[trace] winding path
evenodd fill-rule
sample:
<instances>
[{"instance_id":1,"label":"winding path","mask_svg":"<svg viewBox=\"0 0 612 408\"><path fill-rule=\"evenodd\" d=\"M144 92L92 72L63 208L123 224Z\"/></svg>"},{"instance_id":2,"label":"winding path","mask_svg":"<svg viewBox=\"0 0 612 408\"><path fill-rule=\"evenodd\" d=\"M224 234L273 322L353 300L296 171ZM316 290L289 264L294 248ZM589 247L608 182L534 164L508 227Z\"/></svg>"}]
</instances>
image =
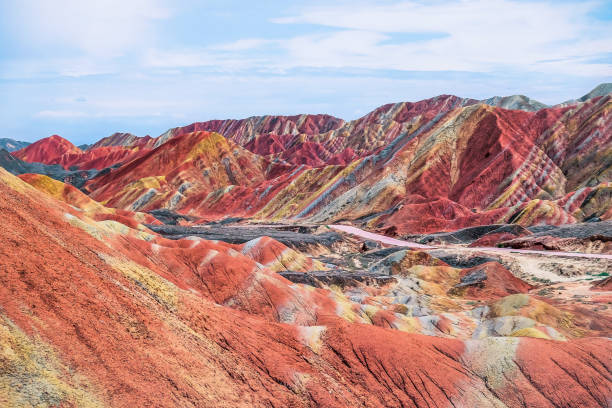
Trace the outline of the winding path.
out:
<instances>
[{"instance_id":1,"label":"winding path","mask_svg":"<svg viewBox=\"0 0 612 408\"><path fill-rule=\"evenodd\" d=\"M453 247L452 250L464 250L488 252L499 253L515 253L551 256L587 258L596 259L605 259L612 260L612 254L595 254L575 252L531 250L508 248L484 247L472 247L468 248L460 247ZM397 239L374 233L362 230L356 227L345 225L329 225L330 228L367 239L381 242L386 244L417 249L448 249L448 247L442 246L435 246L425 245L403 240Z\"/></svg>"}]
</instances>

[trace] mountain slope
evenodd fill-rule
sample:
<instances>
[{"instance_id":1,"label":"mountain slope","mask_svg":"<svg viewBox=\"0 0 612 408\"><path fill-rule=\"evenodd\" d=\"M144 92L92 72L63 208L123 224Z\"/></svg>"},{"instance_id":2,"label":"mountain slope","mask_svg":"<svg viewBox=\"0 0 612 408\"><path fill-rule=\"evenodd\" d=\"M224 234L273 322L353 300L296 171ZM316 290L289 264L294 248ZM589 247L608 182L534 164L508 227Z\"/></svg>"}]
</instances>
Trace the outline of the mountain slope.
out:
<instances>
[{"instance_id":1,"label":"mountain slope","mask_svg":"<svg viewBox=\"0 0 612 408\"><path fill-rule=\"evenodd\" d=\"M149 150L138 147L108 146L92 147L84 151L74 145L67 140L57 135L54 135L50 137L42 139L20 150L13 152L12 155L20 159L28 162L48 164L58 164L67 169L74 168L82 170L87 170L96 169L100 170L120 163L129 161Z\"/></svg>"},{"instance_id":2,"label":"mountain slope","mask_svg":"<svg viewBox=\"0 0 612 408\"><path fill-rule=\"evenodd\" d=\"M594 97L604 96L609 94L612 93L612 83L602 83L597 86L592 90L591 91L580 98L577 100L583 102L589 99L596 98Z\"/></svg>"},{"instance_id":3,"label":"mountain slope","mask_svg":"<svg viewBox=\"0 0 612 408\"><path fill-rule=\"evenodd\" d=\"M283 279L226 244L200 240L168 241L145 231L118 227L116 222L98 221L38 190L0 169L0 210L5 228L0 229L0 264L4 273L0 274L0 318L1 360L5 369L0 372L0 401L3 405L80 406L216 406L221 401L230 406L372 406L468 406L491 407L516 406L568 407L605 406L612 392L609 359L612 343L606 338L587 338L562 342L524 337L497 337L481 340L461 340L412 334L365 324L349 323L348 310L333 302L339 296L325 289L304 288ZM499 315L515 310L524 299L521 294L494 307Z\"/></svg>"},{"instance_id":4,"label":"mountain slope","mask_svg":"<svg viewBox=\"0 0 612 408\"><path fill-rule=\"evenodd\" d=\"M417 102L385 105L350 123L328 115L266 116L237 120L199 122L170 130L157 138L139 138L130 134L116 134L102 140L84 153L63 153L33 145L14 155L34 157L48 155L45 160L87 168L100 161L105 165L125 162L124 166L89 183L87 187L93 197L117 208L150 210L165 208L208 219L236 216L264 219L290 219L301 218L320 223L350 220L389 234L406 234L453 230L467 226L495 223L516 223L525 226L543 223L561 224L594 219L610 219L612 205L605 199L612 176L612 143L611 94L600 95L607 89L604 84L594 90L595 98L548 108L522 95L481 101L445 95ZM222 134L226 140L204 141L210 134ZM196 147L203 143L210 146L203 150ZM56 143L68 150L77 148Z\"/></svg>"},{"instance_id":5,"label":"mountain slope","mask_svg":"<svg viewBox=\"0 0 612 408\"><path fill-rule=\"evenodd\" d=\"M526 96L522 95L511 95L513 96L501 97L497 96L483 100L481 102L488 105L504 108L504 109L519 110L533 112L547 107L547 105L532 99Z\"/></svg>"},{"instance_id":6,"label":"mountain slope","mask_svg":"<svg viewBox=\"0 0 612 408\"><path fill-rule=\"evenodd\" d=\"M86 181L98 175L100 172L96 170L66 170L59 165L50 165L39 163L32 163L21 160L15 157L5 150L0 149L0 166L12 174L17 175L32 173L48 176L56 180L69 183L78 188L83 187Z\"/></svg>"},{"instance_id":7,"label":"mountain slope","mask_svg":"<svg viewBox=\"0 0 612 408\"><path fill-rule=\"evenodd\" d=\"M99 147L110 146L147 147L151 148L155 146L150 142L154 139L149 136L139 137L130 133L124 133L118 132L106 137L101 139L87 148L94 149Z\"/></svg>"},{"instance_id":8,"label":"mountain slope","mask_svg":"<svg viewBox=\"0 0 612 408\"><path fill-rule=\"evenodd\" d=\"M570 223L594 217L607 217L610 205L593 205L585 189L602 191L612 179L610 158L612 154L611 99L608 95L564 107L544 108L534 112L504 109L451 97L434 98L414 104L386 105L358 120L344 124L323 134L300 136L302 143L285 150L283 143L288 139L257 133L237 122L217 123L215 127L228 129L233 126L240 130L226 138L242 141L251 149L258 140L268 140L269 156L249 155L237 146L234 155L251 157L241 162L260 163L248 179L233 180L222 172L215 179L218 183L209 185L203 172L191 170L189 178L191 200L177 189L186 181L176 179L175 163L169 167L142 165L137 161L89 185L95 197L127 209L149 190L149 208L166 207L205 217L224 215L254 216L261 219L306 218L318 222L334 222L340 220L363 220L371 228L399 234L450 230L479 224L515 222L525 226L541 223ZM160 187L165 192L159 193L142 184L137 194L114 196L117 186L128 184L152 175L158 178L168 175L175 181ZM177 135L156 149L160 153L166 150L190 151L198 142L196 134L177 131ZM224 168L225 155L215 154L197 168ZM305 146L320 147L309 160L314 164L301 163ZM344 159L337 162L331 154L339 152ZM293 164L282 158L291 153ZM183 153L173 154L182 162ZM332 164L325 164L322 157L329 159ZM569 204L568 194L574 197Z\"/></svg>"},{"instance_id":9,"label":"mountain slope","mask_svg":"<svg viewBox=\"0 0 612 408\"><path fill-rule=\"evenodd\" d=\"M59 158L65 155L82 153L80 149L67 140L58 135L54 135L40 140L20 150L13 153L14 156L22 160L30 162L37 162L47 164L59 164Z\"/></svg>"},{"instance_id":10,"label":"mountain slope","mask_svg":"<svg viewBox=\"0 0 612 408\"><path fill-rule=\"evenodd\" d=\"M6 138L0 138L0 149L3 149L9 152L12 152L26 147L30 144L29 142L17 141L12 139Z\"/></svg>"},{"instance_id":11,"label":"mountain slope","mask_svg":"<svg viewBox=\"0 0 612 408\"><path fill-rule=\"evenodd\" d=\"M215 200L214 193L223 195L224 189L237 186L248 187L263 181L267 164L264 159L245 150L216 133L202 132L193 132L175 138L114 171L93 181L88 187L92 193L92 197L113 206L132 209L177 208L189 209L190 206L201 205L202 201Z\"/></svg>"}]
</instances>

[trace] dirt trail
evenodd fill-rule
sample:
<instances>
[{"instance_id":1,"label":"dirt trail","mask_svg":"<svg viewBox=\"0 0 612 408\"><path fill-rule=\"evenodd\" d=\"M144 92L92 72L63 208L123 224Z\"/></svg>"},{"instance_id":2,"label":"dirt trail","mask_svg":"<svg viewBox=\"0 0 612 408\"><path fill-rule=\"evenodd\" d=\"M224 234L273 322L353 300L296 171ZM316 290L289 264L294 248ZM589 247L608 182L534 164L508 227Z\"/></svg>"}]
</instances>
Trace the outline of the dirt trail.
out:
<instances>
[{"instance_id":1,"label":"dirt trail","mask_svg":"<svg viewBox=\"0 0 612 408\"><path fill-rule=\"evenodd\" d=\"M451 249L461 251L475 251L504 254L513 253L517 253L531 255L542 255L556 257L570 257L604 259L612 260L612 254L594 254L574 252L551 251L533 250L506 248L482 247L476 247L468 248L453 246ZM381 242L386 244L399 246L418 249L449 249L449 246L436 246L424 245L397 239L378 234L365 231L353 226L341 225L329 225L330 228L364 238Z\"/></svg>"}]
</instances>

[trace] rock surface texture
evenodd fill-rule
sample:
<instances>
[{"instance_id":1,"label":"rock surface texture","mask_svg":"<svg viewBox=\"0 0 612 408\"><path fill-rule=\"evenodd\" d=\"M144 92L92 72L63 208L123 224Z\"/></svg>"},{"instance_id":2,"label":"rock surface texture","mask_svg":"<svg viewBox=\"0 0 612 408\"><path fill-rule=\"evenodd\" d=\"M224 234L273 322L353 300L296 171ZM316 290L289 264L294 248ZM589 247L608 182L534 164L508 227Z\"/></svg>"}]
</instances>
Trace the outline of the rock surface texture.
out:
<instances>
[{"instance_id":1,"label":"rock surface texture","mask_svg":"<svg viewBox=\"0 0 612 408\"><path fill-rule=\"evenodd\" d=\"M330 223L348 219L370 229L396 235L450 231L475 225L512 223L525 227L541 224L557 225L612 218L612 166L611 95L598 93L592 98L547 108L520 98L493 98L484 102L445 95L418 102L385 105L359 119L348 122L326 115L267 116L236 120L200 122L170 130L157 138L139 138L130 134L114 134L83 151L57 136L42 140L11 154L25 161L56 164L75 169L98 169L123 164L105 175L89 182L86 188L95 199L126 210L168 209L186 215L211 220L232 216L271 220L302 219L317 223Z\"/></svg>"},{"instance_id":2,"label":"rock surface texture","mask_svg":"<svg viewBox=\"0 0 612 408\"><path fill-rule=\"evenodd\" d=\"M567 341L546 340L555 331L549 326L565 316L571 328L574 323L559 309L523 293L507 296L508 292L525 292L530 286L502 275L508 273L500 264L482 265L470 273L452 268L430 257L407 252L386 263L406 293L415 282L430 300L415 307L415 315L458 309L444 299L444 291L463 282L486 282L483 288L470 287L453 302L462 302L462 298L494 300L482 312L497 320L509 316L516 322L481 327L477 338L451 338L455 320L462 319L458 310L440 315L430 323L447 335L434 336L406 333L389 325L404 323L408 332L418 333L415 324L421 320L382 307L382 301L361 303L344 294L289 282L258 261L275 263L256 242L239 246L198 239L167 240L142 227L137 214L123 216L133 223L94 219L105 207L97 207L76 189L59 200L49 193L57 190L31 178L27 183L0 169L1 212L5 227L1 229L1 341L0 402L5 405L70 406L314 406L544 406L607 406L611 395L610 360L612 344L607 338L573 336L567 328ZM485 336L484 330L504 332L504 325L515 325L514 336ZM542 334L526 336L531 331Z\"/></svg>"},{"instance_id":3,"label":"rock surface texture","mask_svg":"<svg viewBox=\"0 0 612 408\"><path fill-rule=\"evenodd\" d=\"M11 152L0 149L0 407L552 407L612 407L612 131L610 87L604 84L580 99L549 107L522 95L480 101L444 95L419 102L388 104L352 122L326 115L269 116L202 122L172 129L155 138L119 132L88 146L78 147L56 135Z\"/></svg>"}]
</instances>

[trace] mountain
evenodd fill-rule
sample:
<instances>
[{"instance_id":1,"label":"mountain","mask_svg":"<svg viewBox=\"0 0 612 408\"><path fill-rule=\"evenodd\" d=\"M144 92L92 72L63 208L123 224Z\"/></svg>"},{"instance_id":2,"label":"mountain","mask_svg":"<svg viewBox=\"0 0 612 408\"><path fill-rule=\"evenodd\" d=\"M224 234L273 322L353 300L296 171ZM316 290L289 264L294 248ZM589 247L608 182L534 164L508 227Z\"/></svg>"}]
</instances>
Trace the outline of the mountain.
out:
<instances>
[{"instance_id":1,"label":"mountain","mask_svg":"<svg viewBox=\"0 0 612 408\"><path fill-rule=\"evenodd\" d=\"M506 109L515 110L520 110L532 112L548 107L546 105L523 95L512 95L514 96L500 97L498 96L486 99L481 101L481 103Z\"/></svg>"},{"instance_id":2,"label":"mountain","mask_svg":"<svg viewBox=\"0 0 612 408\"><path fill-rule=\"evenodd\" d=\"M0 149L0 166L12 174L17 175L27 174L29 173L43 175L47 176L53 179L69 183L78 188L82 188L86 181L97 176L100 172L96 170L67 170L59 165L48 165L40 163L32 163L23 161L15 157L5 150Z\"/></svg>"},{"instance_id":3,"label":"mountain","mask_svg":"<svg viewBox=\"0 0 612 408\"><path fill-rule=\"evenodd\" d=\"M515 277L499 263L491 261L469 268L457 268L420 251L398 251L372 265L372 272L387 273L387 284L368 286L376 291L362 297L364 286L336 279L333 288L323 284L317 288L288 280L262 263L270 264L266 245L286 250L269 240L236 245L194 238L170 241L143 227L144 216L124 210L121 214L91 200L77 190L30 175L21 180L0 168L0 212L3 217L0 252L0 328L4 371L0 376L2 405L73 406L216 406L220 402L235 407L336 406L493 406L605 406L612 392L608 363L612 342L597 334L611 327L607 313L601 310L596 324L592 314L527 293L532 286Z\"/></svg>"},{"instance_id":4,"label":"mountain","mask_svg":"<svg viewBox=\"0 0 612 408\"><path fill-rule=\"evenodd\" d=\"M42 139L24 148L12 153L12 155L22 160L35 163L52 164L58 164L67 169L75 169L86 170L97 169L99 170L129 161L149 150L138 147L108 146L97 147L93 146L84 151L67 140L58 135L54 135L50 137Z\"/></svg>"},{"instance_id":5,"label":"mountain","mask_svg":"<svg viewBox=\"0 0 612 408\"><path fill-rule=\"evenodd\" d=\"M104 138L89 146L88 148L96 148L106 146L128 146L153 147L153 145L149 143L152 139L150 136L140 137L134 135L130 133L124 133L118 132Z\"/></svg>"},{"instance_id":6,"label":"mountain","mask_svg":"<svg viewBox=\"0 0 612 408\"><path fill-rule=\"evenodd\" d=\"M269 164L266 160L236 145L217 133L203 132L192 132L177 137L121 167L102 176L88 185L92 197L115 207L130 209L178 208L188 208L194 206L196 210L210 201L217 203L226 188L243 186L247 189L264 181L266 168ZM233 210L225 204L217 209L223 213L229 213Z\"/></svg>"},{"instance_id":7,"label":"mountain","mask_svg":"<svg viewBox=\"0 0 612 408\"><path fill-rule=\"evenodd\" d=\"M371 121L373 116L389 114L391 109L404 109L410 112L407 117L399 119L403 122L427 110L438 112L461 105L484 104L509 109L536 111L547 106L522 95L503 97L494 97L481 101L445 95L414 103L407 102L386 105L358 120L348 123L341 119L328 115L257 116L239 120L215 120L204 122L197 122L187 126L170 129L155 139L148 137L140 138L129 133L116 133L95 143L92 147L107 146L138 146L157 147L178 135L195 131L210 131L220 133L240 145L260 155L272 155L281 153L282 158L300 164L322 165L337 161L343 162L355 157L349 149L345 152L349 157L342 161L342 153L338 154L337 147L314 140L322 135L327 139L335 139L340 135L350 133L352 136L356 127L359 133L353 138L363 137L363 132L359 127L365 122ZM377 141L379 146L382 141ZM378 120L384 120L381 116Z\"/></svg>"},{"instance_id":8,"label":"mountain","mask_svg":"<svg viewBox=\"0 0 612 408\"><path fill-rule=\"evenodd\" d=\"M67 140L57 135L53 135L51 136L40 140L31 144L24 148L13 153L14 156L20 159L30 162L36 162L48 164L58 164L58 158L65 155L82 153L80 149Z\"/></svg>"},{"instance_id":9,"label":"mountain","mask_svg":"<svg viewBox=\"0 0 612 408\"><path fill-rule=\"evenodd\" d=\"M595 97L605 96L612 93L612 83L601 83L594 88L589 92L581 97L577 99L572 99L559 104L554 106L561 107L575 104L579 102L584 102L590 99L597 98Z\"/></svg>"},{"instance_id":10,"label":"mountain","mask_svg":"<svg viewBox=\"0 0 612 408\"><path fill-rule=\"evenodd\" d=\"M329 115L266 116L205 122L174 128L156 138L117 133L83 149L56 135L14 152L0 151L0 406L62 406L401 407L606 407L612 395L612 310L609 272L612 268L612 95L607 94L548 108L521 96L481 101L445 95L421 101L387 104L349 122Z\"/></svg>"},{"instance_id":11,"label":"mountain","mask_svg":"<svg viewBox=\"0 0 612 408\"><path fill-rule=\"evenodd\" d=\"M588 93L578 99L578 101L583 102L589 99L590 99L601 96L605 96L611 93L612 93L612 83L602 83L597 86L592 90Z\"/></svg>"},{"instance_id":12,"label":"mountain","mask_svg":"<svg viewBox=\"0 0 612 408\"><path fill-rule=\"evenodd\" d=\"M93 198L127 210L168 209L196 219L212 220L227 217L243 217L261 220L301 220L318 223L348 221L392 236L450 231L475 225L513 223L526 227L541 224L560 225L594 219L607 220L612 216L610 198L612 139L610 129L611 94L601 95L607 88L605 84L592 91L599 96L580 102L547 107L522 95L481 101L444 95L417 102L406 102L383 105L359 119L347 121L328 115L263 116L237 120L214 120L171 129L155 139L120 132L105 138L83 151L58 136L44 139L12 154L25 160L61 164L64 168L95 169L121 166L90 181L84 186Z\"/></svg>"},{"instance_id":13,"label":"mountain","mask_svg":"<svg viewBox=\"0 0 612 408\"><path fill-rule=\"evenodd\" d=\"M198 217L211 218L235 216L282 220L298 218L320 223L351 220L372 229L398 235L452 230L473 225L511 222L526 226L542 223L561 224L577 222L596 217L608 220L610 216L609 184L612 180L609 158L612 150L609 113L612 106L610 95L568 105L544 108L535 111L506 109L472 100L446 95L414 103L387 104L359 119L348 122L329 116L259 117L237 120L201 122L168 131L153 142L154 148L146 160L136 160L87 186L93 197L128 210L146 200L148 209L167 208ZM188 159L183 156L200 142L199 137L208 132L223 134L230 144L201 161ZM251 168L248 178L230 176L239 167ZM208 175L212 169L220 169L213 184ZM193 169L184 177L180 166ZM246 161L257 165L248 167Z\"/></svg>"},{"instance_id":14,"label":"mountain","mask_svg":"<svg viewBox=\"0 0 612 408\"><path fill-rule=\"evenodd\" d=\"M0 149L3 149L9 152L12 152L26 147L30 144L29 142L17 141L12 139L6 138L0 138Z\"/></svg>"}]
</instances>

